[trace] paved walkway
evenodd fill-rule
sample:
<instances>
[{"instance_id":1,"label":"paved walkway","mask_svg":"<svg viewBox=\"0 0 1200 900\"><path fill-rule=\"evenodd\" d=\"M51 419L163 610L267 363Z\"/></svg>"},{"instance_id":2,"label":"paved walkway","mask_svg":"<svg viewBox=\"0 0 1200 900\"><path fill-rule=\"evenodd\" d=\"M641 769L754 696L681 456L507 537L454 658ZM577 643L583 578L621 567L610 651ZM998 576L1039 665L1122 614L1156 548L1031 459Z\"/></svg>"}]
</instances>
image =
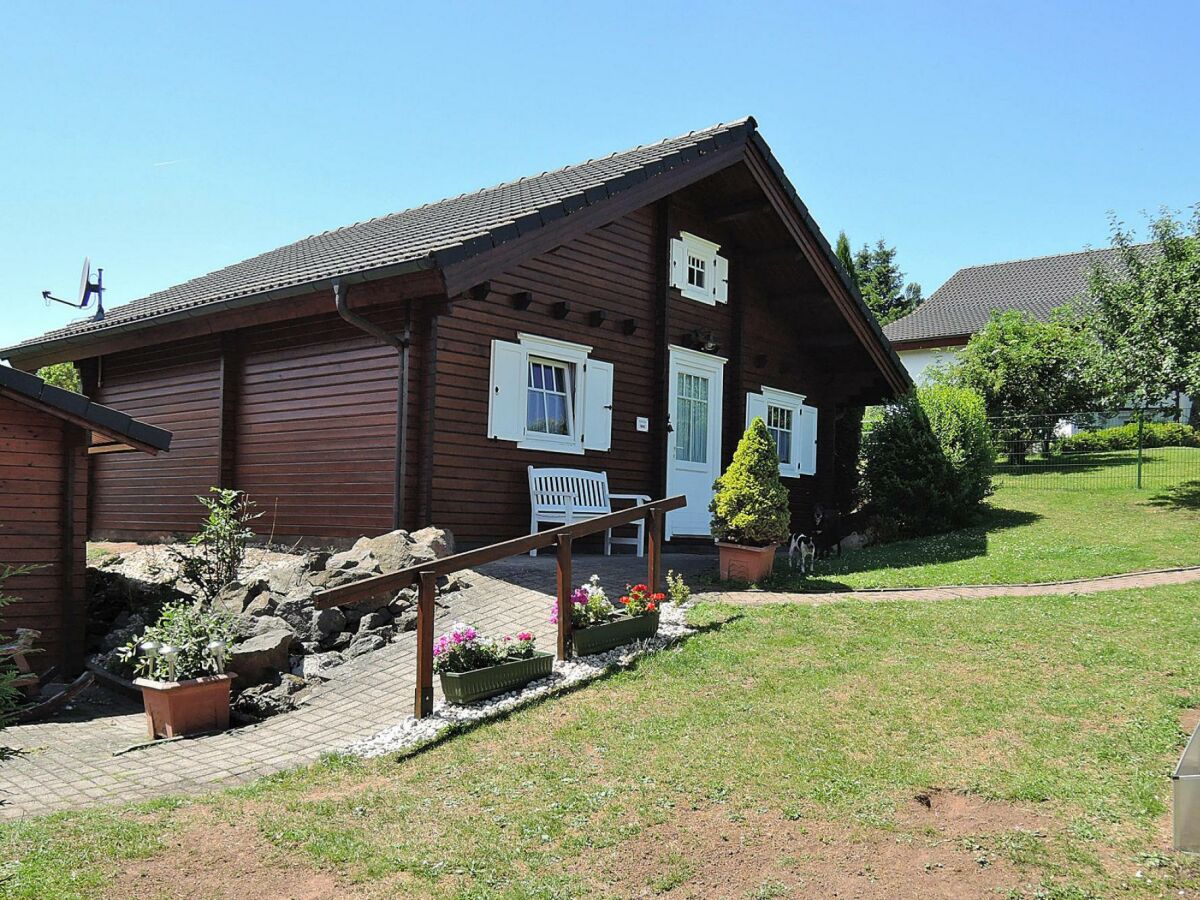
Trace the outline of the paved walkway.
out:
<instances>
[{"instance_id":1,"label":"paved walkway","mask_svg":"<svg viewBox=\"0 0 1200 900\"><path fill-rule=\"evenodd\" d=\"M371 736L411 715L415 680L415 634L405 632L393 643L328 671L332 680L308 692L309 698L301 708L259 724L209 736L164 743L113 755L147 740L141 703L96 688L66 716L48 722L9 727L0 733L0 744L21 753L0 763L0 819L101 803L141 800L169 794L194 793L220 785L235 784L317 760L320 755ZM535 558L520 557L464 574L470 587L443 597L450 609L438 611L438 631L454 621L469 621L486 633L503 634L531 628L542 647L553 647L556 634L548 619L555 589L555 563L552 553ZM645 561L627 555L608 558L577 556L574 573L581 582L597 571L605 584L616 586L645 579ZM692 578L711 565L709 557L682 554L665 562Z\"/></svg>"},{"instance_id":2,"label":"paved walkway","mask_svg":"<svg viewBox=\"0 0 1200 900\"><path fill-rule=\"evenodd\" d=\"M1004 596L1020 597L1083 594L1186 583L1200 581L1200 566L1046 583L1010 585L987 585L889 589L865 589L827 592L797 593L762 591L712 592L703 594L705 599L748 605L784 603L819 605L853 599L879 602L903 600L910 601L938 601L964 599L983 599Z\"/></svg>"},{"instance_id":3,"label":"paved walkway","mask_svg":"<svg viewBox=\"0 0 1200 900\"><path fill-rule=\"evenodd\" d=\"M21 753L0 763L0 817L9 818L101 803L141 800L169 794L191 793L242 782L309 762L402 720L411 713L415 675L415 637L409 632L382 649L330 670L331 681L311 691L302 708L257 725L214 735L119 752L146 740L140 703L95 688L68 716L50 722L10 727L0 735L0 743ZM554 557L544 554L536 559L520 557L488 565L466 576L470 587L448 596L450 608L439 612L439 630L451 621L466 620L495 635L530 627L545 648L554 645L554 628L547 622L555 581ZM745 604L786 603L823 604L851 598L870 600L940 600L1015 595L1084 593L1200 580L1200 566L1192 569L1130 575L1051 585L970 587L804 594L761 592L703 592L703 599ZM577 582L596 572L605 584L616 587L645 578L644 560L579 556L574 563ZM666 566L681 572L693 583L712 568L712 557L675 553L663 559Z\"/></svg>"}]
</instances>

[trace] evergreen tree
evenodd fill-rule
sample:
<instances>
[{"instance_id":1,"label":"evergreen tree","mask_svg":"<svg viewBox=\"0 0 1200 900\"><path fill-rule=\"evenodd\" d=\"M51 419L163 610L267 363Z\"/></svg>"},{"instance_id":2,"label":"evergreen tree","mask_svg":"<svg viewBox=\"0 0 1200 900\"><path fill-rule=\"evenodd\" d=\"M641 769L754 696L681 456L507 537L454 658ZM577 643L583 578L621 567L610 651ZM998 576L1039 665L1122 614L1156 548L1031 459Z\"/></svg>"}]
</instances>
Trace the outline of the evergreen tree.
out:
<instances>
[{"instance_id":1,"label":"evergreen tree","mask_svg":"<svg viewBox=\"0 0 1200 900\"><path fill-rule=\"evenodd\" d=\"M896 248L888 246L882 238L872 247L866 243L854 256L853 261L859 288L865 302L875 315L880 324L886 324L907 314L924 300L920 285L914 282L906 284L904 274L895 263Z\"/></svg>"},{"instance_id":2,"label":"evergreen tree","mask_svg":"<svg viewBox=\"0 0 1200 900\"><path fill-rule=\"evenodd\" d=\"M852 279L857 284L857 274L853 254L850 243L846 234L844 231L840 231L836 244L835 253Z\"/></svg>"}]
</instances>

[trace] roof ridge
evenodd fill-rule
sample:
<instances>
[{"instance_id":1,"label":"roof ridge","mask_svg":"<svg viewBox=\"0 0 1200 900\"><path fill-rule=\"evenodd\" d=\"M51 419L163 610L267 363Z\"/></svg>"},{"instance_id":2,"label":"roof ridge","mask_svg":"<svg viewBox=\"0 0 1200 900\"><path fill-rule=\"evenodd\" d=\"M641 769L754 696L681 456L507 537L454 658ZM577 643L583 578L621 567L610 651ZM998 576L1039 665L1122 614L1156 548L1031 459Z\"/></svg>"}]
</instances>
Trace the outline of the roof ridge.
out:
<instances>
[{"instance_id":1,"label":"roof ridge","mask_svg":"<svg viewBox=\"0 0 1200 900\"><path fill-rule=\"evenodd\" d=\"M1082 250L1060 253L1045 254L1001 260L990 263L976 264L960 267L955 273L971 270L1023 262L1032 262L1044 260L1084 255L1101 252L1108 252L1118 249L1110 246L1101 248L1089 247ZM1153 245L1153 240L1130 245L1134 247L1143 247Z\"/></svg>"}]
</instances>

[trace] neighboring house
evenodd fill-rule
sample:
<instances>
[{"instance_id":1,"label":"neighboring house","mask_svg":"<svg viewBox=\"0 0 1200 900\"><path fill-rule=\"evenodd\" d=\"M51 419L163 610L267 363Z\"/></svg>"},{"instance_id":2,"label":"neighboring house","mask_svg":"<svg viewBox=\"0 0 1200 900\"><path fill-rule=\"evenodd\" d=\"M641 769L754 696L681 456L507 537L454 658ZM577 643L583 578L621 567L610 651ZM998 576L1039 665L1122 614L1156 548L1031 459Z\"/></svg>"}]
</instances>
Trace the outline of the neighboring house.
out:
<instances>
[{"instance_id":1,"label":"neighboring house","mask_svg":"<svg viewBox=\"0 0 1200 900\"><path fill-rule=\"evenodd\" d=\"M19 570L3 583L3 592L16 599L0 612L4 635L10 639L17 628L31 628L42 632L30 661L39 672L54 666L60 674L72 674L83 667L86 631L85 561L89 458L134 450L153 455L169 449L172 434L112 409L90 402L88 398L44 383L38 376L0 365L0 571L9 566Z\"/></svg>"},{"instance_id":2,"label":"neighboring house","mask_svg":"<svg viewBox=\"0 0 1200 900\"><path fill-rule=\"evenodd\" d=\"M22 369L75 359L88 393L176 431L171 457L135 466L120 458L95 459L92 535L143 540L194 530L200 509L193 498L215 484L245 489L266 513L257 526L278 538L328 540L434 522L452 529L464 545L482 544L521 534L529 527L528 465L607 471L612 492L688 496L688 508L670 514L667 526L673 537L708 535L712 483L731 456L750 411L764 414L781 448L796 515L831 493L834 425L840 407L883 402L911 386L906 373L751 119L745 119L311 237L108 311L101 322L81 322L0 352Z\"/></svg>"},{"instance_id":3,"label":"neighboring house","mask_svg":"<svg viewBox=\"0 0 1200 900\"><path fill-rule=\"evenodd\" d=\"M1054 310L1066 305L1075 305L1086 298L1089 275L1096 267L1113 267L1119 258L1111 248L969 267L959 270L912 313L885 326L883 330L916 384L926 383L936 368L952 364L955 355L988 321L993 311L1020 311L1047 322ZM1178 404L1183 422L1188 420L1192 403L1186 395L1180 395Z\"/></svg>"}]
</instances>

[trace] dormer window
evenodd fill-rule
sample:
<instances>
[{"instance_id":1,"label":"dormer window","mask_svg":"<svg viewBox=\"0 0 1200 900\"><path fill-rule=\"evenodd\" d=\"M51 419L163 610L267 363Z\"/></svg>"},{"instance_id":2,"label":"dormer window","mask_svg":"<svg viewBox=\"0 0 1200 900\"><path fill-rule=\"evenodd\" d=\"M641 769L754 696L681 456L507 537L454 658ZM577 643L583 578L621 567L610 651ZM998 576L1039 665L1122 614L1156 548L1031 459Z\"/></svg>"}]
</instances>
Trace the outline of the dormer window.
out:
<instances>
[{"instance_id":1,"label":"dormer window","mask_svg":"<svg viewBox=\"0 0 1200 900\"><path fill-rule=\"evenodd\" d=\"M671 240L671 286L679 289L684 297L711 305L728 302L728 261L718 253L721 246L689 232L681 232L679 237Z\"/></svg>"}]
</instances>

